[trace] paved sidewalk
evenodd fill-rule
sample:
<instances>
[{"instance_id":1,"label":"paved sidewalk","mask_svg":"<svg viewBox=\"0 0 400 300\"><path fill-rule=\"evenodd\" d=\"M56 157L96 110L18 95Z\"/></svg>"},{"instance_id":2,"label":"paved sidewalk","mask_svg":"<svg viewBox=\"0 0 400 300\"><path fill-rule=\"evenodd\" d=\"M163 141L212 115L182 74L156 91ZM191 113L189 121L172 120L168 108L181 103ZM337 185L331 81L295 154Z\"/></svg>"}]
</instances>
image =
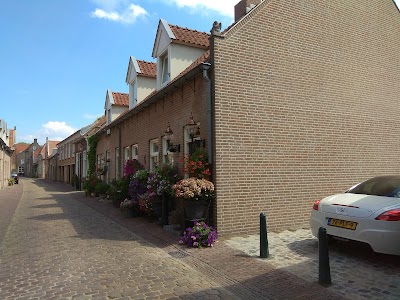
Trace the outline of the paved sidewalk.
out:
<instances>
[{"instance_id":1,"label":"paved sidewalk","mask_svg":"<svg viewBox=\"0 0 400 300\"><path fill-rule=\"evenodd\" d=\"M341 299L340 295L309 281L303 279L263 261L244 254L240 251L227 246L224 242L218 242L213 249L188 249L177 244L179 237L165 231L157 225L144 218L128 219L108 202L100 202L94 198L83 197L83 192L72 191L69 185L41 180L21 179L21 185L10 190L0 190L0 217L1 221L0 240L0 299L266 299ZM14 212L13 216L3 220L7 214Z\"/></svg>"}]
</instances>

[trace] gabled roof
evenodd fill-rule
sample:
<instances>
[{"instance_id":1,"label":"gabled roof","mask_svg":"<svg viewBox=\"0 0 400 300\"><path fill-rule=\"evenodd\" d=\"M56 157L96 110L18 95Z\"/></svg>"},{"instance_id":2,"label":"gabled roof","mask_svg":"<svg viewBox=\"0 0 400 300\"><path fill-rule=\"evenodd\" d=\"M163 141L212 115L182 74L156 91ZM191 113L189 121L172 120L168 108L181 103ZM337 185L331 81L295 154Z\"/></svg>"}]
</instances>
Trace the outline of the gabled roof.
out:
<instances>
[{"instance_id":1,"label":"gabled roof","mask_svg":"<svg viewBox=\"0 0 400 300\"><path fill-rule=\"evenodd\" d=\"M49 139L48 144L47 157L51 155L54 148L57 148L57 143L58 145L59 141L50 141ZM45 143L41 150L40 154L44 160L45 156L46 158L46 145Z\"/></svg>"},{"instance_id":2,"label":"gabled roof","mask_svg":"<svg viewBox=\"0 0 400 300\"><path fill-rule=\"evenodd\" d=\"M18 154L26 150L30 145L25 143L19 143L14 145L16 155L17 154Z\"/></svg>"},{"instance_id":3,"label":"gabled roof","mask_svg":"<svg viewBox=\"0 0 400 300\"><path fill-rule=\"evenodd\" d=\"M209 47L209 34L204 32L199 31L181 27L176 25L173 25L169 24L170 27L175 36L175 41L186 44L189 44L207 48Z\"/></svg>"},{"instance_id":4,"label":"gabled roof","mask_svg":"<svg viewBox=\"0 0 400 300\"><path fill-rule=\"evenodd\" d=\"M103 128L111 128L127 119L131 116L134 115L155 102L166 94L171 92L179 86L183 85L188 80L201 73L202 72L200 66L202 64L207 64L209 60L210 55L210 51L208 50L176 77L166 85L159 90L154 91L136 106L130 110L126 111L120 115L112 122Z\"/></svg>"},{"instance_id":5,"label":"gabled roof","mask_svg":"<svg viewBox=\"0 0 400 300\"><path fill-rule=\"evenodd\" d=\"M129 106L129 94L126 93L112 92L112 94L114 102L113 104L115 105L122 106Z\"/></svg>"},{"instance_id":6,"label":"gabled roof","mask_svg":"<svg viewBox=\"0 0 400 300\"><path fill-rule=\"evenodd\" d=\"M142 76L146 77L155 78L156 76L156 63L148 62L141 60L137 60L135 57L131 56L129 60L128 68L126 76L126 83L128 84L132 82L136 77L137 76Z\"/></svg>"},{"instance_id":7,"label":"gabled roof","mask_svg":"<svg viewBox=\"0 0 400 300\"><path fill-rule=\"evenodd\" d=\"M193 47L205 49L209 48L209 34L204 32L199 31L168 24L164 19L160 19L157 31L152 53L152 57L156 58L159 53L164 50L166 46L170 43L177 43L187 45ZM161 47L161 49L158 48Z\"/></svg>"}]
</instances>

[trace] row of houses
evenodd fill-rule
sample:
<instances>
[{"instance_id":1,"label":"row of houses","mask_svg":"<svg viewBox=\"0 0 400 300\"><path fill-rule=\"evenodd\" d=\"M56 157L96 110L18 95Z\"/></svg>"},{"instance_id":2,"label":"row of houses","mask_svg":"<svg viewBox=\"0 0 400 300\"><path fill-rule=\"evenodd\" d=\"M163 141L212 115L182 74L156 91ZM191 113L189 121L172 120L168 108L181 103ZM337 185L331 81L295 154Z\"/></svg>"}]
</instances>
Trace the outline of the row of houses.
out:
<instances>
[{"instance_id":1,"label":"row of houses","mask_svg":"<svg viewBox=\"0 0 400 300\"><path fill-rule=\"evenodd\" d=\"M0 189L2 189L8 185L8 180L11 177L12 163L13 147L15 139L16 129L9 129L6 121L0 118Z\"/></svg>"},{"instance_id":2,"label":"row of houses","mask_svg":"<svg viewBox=\"0 0 400 300\"><path fill-rule=\"evenodd\" d=\"M159 21L152 54L155 62L146 62L133 56L129 57L125 81L129 87L129 93L107 91L104 106L104 116L57 144L57 154L48 157L48 178L68 182L76 175L83 181L87 174L88 137L94 135L99 139L96 148L97 168L103 170L101 178L108 182L123 175L122 170L125 160L136 158L150 170L161 163L172 162L182 165L182 158L199 146L207 150L212 168L212 180L216 187L216 199L213 204L213 220L221 235L249 234L258 231L260 211L266 213L269 228L273 230L292 229L308 226L309 213L314 200L346 189L354 184L371 176L398 173L399 167L398 127L400 84L400 14L393 0L373 0L366 2L356 0L332 1L242 0L234 8L235 22L222 31L220 22L211 23L211 34L169 24L165 19Z\"/></svg>"}]
</instances>

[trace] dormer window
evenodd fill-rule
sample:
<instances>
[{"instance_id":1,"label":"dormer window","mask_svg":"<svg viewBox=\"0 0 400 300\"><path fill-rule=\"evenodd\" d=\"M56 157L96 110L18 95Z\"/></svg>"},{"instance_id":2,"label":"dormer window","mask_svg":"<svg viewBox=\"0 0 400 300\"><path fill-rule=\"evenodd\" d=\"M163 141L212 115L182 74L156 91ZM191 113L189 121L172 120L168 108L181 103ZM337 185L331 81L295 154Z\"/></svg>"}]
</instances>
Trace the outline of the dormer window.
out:
<instances>
[{"instance_id":1,"label":"dormer window","mask_svg":"<svg viewBox=\"0 0 400 300\"><path fill-rule=\"evenodd\" d=\"M130 103L130 107L134 107L137 103L137 84L135 79L134 81L129 84L130 89L129 93Z\"/></svg>"},{"instance_id":2,"label":"dormer window","mask_svg":"<svg viewBox=\"0 0 400 300\"><path fill-rule=\"evenodd\" d=\"M168 60L168 53L167 53L161 57L160 60L162 64L161 77L161 81L162 85L163 85L169 81L170 77L169 65Z\"/></svg>"},{"instance_id":3,"label":"dormer window","mask_svg":"<svg viewBox=\"0 0 400 300\"><path fill-rule=\"evenodd\" d=\"M108 109L107 112L107 125L111 123L111 109Z\"/></svg>"}]
</instances>

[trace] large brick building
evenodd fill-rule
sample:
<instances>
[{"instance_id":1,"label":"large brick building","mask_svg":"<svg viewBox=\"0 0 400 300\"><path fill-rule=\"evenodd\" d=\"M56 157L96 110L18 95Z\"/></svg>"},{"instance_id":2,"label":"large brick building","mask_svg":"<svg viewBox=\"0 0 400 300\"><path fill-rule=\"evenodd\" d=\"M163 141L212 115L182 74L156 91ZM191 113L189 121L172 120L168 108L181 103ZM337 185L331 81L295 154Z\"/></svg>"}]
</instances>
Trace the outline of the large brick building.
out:
<instances>
[{"instance_id":1,"label":"large brick building","mask_svg":"<svg viewBox=\"0 0 400 300\"><path fill-rule=\"evenodd\" d=\"M398 173L400 165L397 137L400 133L396 120L400 112L398 103L400 92L400 14L393 0L355 1L305 1L266 0L262 1L242 1L250 12L239 5L236 10L237 22L222 34L213 38L212 54L215 148L215 181L217 188L217 225L221 233L242 233L255 232L258 227L257 215L264 211L271 229L307 227L312 202L327 195L345 190L354 184L371 176ZM253 3L258 5L251 9Z\"/></svg>"},{"instance_id":2,"label":"large brick building","mask_svg":"<svg viewBox=\"0 0 400 300\"><path fill-rule=\"evenodd\" d=\"M152 53L156 64L130 58L126 80L129 85L129 108L116 116L108 111L112 103L108 96L105 107L106 126L97 133L99 139L97 150L99 167L108 164L107 181L121 176L123 163L129 158L136 158L150 170L157 164L168 161L180 163L194 143L206 147L213 167L213 178L217 194L213 209L213 220L221 235L256 233L259 225L258 217L260 212L266 212L269 228L274 230L307 227L310 210L314 199L342 191L357 182L372 176L398 172L397 122L400 69L400 38L400 14L393 0L349 1L332 1L242 0L235 8L235 22L221 33L219 22L214 23L211 35L169 24L162 19L159 24ZM175 148L168 147L165 132L168 127L174 132L171 141ZM197 136L189 129L192 121L199 130Z\"/></svg>"}]
</instances>

